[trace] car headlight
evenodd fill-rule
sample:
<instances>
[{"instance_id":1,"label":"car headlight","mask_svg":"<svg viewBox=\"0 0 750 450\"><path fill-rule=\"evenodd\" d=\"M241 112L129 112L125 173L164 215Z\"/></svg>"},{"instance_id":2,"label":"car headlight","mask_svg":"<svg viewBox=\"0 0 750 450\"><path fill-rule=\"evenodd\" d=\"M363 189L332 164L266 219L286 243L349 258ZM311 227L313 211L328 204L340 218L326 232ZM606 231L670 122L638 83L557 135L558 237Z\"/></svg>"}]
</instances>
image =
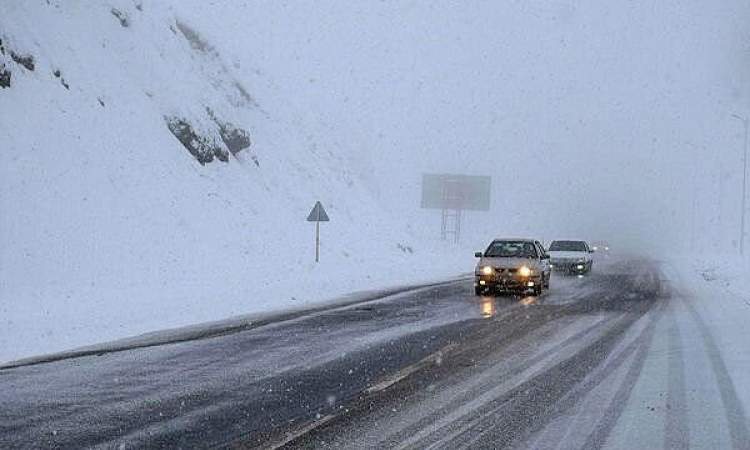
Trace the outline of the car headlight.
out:
<instances>
[{"instance_id":1,"label":"car headlight","mask_svg":"<svg viewBox=\"0 0 750 450\"><path fill-rule=\"evenodd\" d=\"M485 275L491 275L494 271L493 267L489 266L485 266L480 269L480 272Z\"/></svg>"},{"instance_id":2,"label":"car headlight","mask_svg":"<svg viewBox=\"0 0 750 450\"><path fill-rule=\"evenodd\" d=\"M530 276L533 272L530 268L526 266L522 266L519 270L518 272L520 276L525 277L526 277Z\"/></svg>"}]
</instances>

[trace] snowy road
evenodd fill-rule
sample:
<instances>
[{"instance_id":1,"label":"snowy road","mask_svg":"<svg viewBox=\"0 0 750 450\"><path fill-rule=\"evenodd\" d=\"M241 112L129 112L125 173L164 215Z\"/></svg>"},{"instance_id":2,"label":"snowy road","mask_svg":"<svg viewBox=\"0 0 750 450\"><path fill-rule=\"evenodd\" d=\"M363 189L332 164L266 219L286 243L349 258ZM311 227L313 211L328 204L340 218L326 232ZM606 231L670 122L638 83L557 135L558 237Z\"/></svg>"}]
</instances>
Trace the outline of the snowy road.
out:
<instances>
[{"instance_id":1,"label":"snowy road","mask_svg":"<svg viewBox=\"0 0 750 450\"><path fill-rule=\"evenodd\" d=\"M747 413L748 380L739 376L750 364L747 353L732 351L732 340L717 332L703 298L708 294L667 266L636 258L598 266L592 275L583 279L556 277L551 291L538 298L474 297L469 282L461 281L402 293L382 299L321 312L220 337L0 370L0 447L227 447L240 448L277 446L304 447L487 448L510 447L557 448L678 448L695 447L750 448ZM742 319L728 318L723 328L742 332Z\"/></svg>"}]
</instances>

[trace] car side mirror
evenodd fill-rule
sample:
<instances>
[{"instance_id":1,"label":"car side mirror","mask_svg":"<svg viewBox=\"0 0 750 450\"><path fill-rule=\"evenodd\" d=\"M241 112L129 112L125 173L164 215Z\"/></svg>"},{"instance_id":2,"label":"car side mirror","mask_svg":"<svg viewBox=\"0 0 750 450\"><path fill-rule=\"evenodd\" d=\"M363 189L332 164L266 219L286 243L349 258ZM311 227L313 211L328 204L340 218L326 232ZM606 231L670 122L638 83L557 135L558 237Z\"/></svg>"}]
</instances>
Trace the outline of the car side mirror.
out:
<instances>
[{"instance_id":1,"label":"car side mirror","mask_svg":"<svg viewBox=\"0 0 750 450\"><path fill-rule=\"evenodd\" d=\"M480 258L484 255L483 254L482 252L475 252L474 255L475 257Z\"/></svg>"}]
</instances>

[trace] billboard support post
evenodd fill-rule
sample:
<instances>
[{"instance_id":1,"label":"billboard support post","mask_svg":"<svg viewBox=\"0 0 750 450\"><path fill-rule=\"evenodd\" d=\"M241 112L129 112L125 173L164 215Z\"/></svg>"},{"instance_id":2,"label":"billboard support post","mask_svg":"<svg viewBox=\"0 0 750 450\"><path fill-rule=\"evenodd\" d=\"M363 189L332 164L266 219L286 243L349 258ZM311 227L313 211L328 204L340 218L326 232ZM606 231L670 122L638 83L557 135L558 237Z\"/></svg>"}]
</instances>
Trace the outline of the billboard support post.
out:
<instances>
[{"instance_id":1,"label":"billboard support post","mask_svg":"<svg viewBox=\"0 0 750 450\"><path fill-rule=\"evenodd\" d=\"M458 243L460 239L463 211L470 210L485 211L489 210L491 178L486 176L475 176L451 174L423 174L421 207L427 209L441 209L441 240L448 240L451 235L454 243Z\"/></svg>"}]
</instances>

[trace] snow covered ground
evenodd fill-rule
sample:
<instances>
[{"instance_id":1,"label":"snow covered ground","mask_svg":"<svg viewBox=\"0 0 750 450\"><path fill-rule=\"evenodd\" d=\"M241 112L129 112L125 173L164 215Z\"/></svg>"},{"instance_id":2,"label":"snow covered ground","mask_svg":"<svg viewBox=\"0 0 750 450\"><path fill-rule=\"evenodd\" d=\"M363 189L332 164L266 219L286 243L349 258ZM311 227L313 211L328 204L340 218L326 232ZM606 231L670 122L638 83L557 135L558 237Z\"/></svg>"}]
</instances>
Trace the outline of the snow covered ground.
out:
<instances>
[{"instance_id":1,"label":"snow covered ground","mask_svg":"<svg viewBox=\"0 0 750 450\"><path fill-rule=\"evenodd\" d=\"M683 413L693 442L701 442L697 447L713 446L726 447L733 445L741 447L747 444L747 419L750 412L750 362L748 322L750 318L750 259L743 260L735 256L722 258L702 258L694 260L692 265L669 264L665 269L674 289L670 310L671 330L661 342L671 350L660 356L670 358L670 372L674 372L671 360L680 355L684 363L684 379L675 381L670 374L670 384L682 384L681 401L689 406L690 414ZM726 431L726 442L700 441L711 437L718 430Z\"/></svg>"},{"instance_id":2,"label":"snow covered ground","mask_svg":"<svg viewBox=\"0 0 750 450\"><path fill-rule=\"evenodd\" d=\"M151 331L262 311L301 307L349 292L440 278L471 270L473 248L457 249L434 239L439 218L419 211L417 195L383 199L339 139L346 134L294 105L294 92L287 92L257 67L246 67L221 47L235 38L195 8L182 8L182 2L146 2L123 0L108 2L20 1L5 2L0 20L0 68L10 74L10 86L0 89L0 352L0 362L115 339ZM304 220L316 200L322 200L332 221L322 225L322 262L314 264L314 226ZM190 124L194 156L169 129L174 123ZM237 151L223 133L230 129L249 139L249 145ZM398 149L379 157L379 165L395 164ZM396 203L401 211L413 204L414 216L408 218L388 207Z\"/></svg>"},{"instance_id":3,"label":"snow covered ground","mask_svg":"<svg viewBox=\"0 0 750 450\"><path fill-rule=\"evenodd\" d=\"M571 109L549 110L549 100L581 82L581 70L592 71L599 59L583 59L562 71L546 68L547 60L578 61L576 50L597 42L598 27L580 26L576 8L561 8L571 22L561 27L577 44L561 48L553 38L530 58L528 40L557 23L559 14L538 15L535 5L509 5L482 15L458 5L445 8L379 5L367 12L355 3L228 2L119 0L76 2L57 0L5 0L0 20L0 362L159 330L265 311L304 307L351 292L449 277L472 269L472 254L495 235L545 235L591 228L639 236L652 229L666 235L640 201L666 178L664 171L640 172L641 161L630 150L643 144L661 159L643 160L650 167L666 167L672 155L650 129L630 129L623 154L589 150L614 146L605 122L652 124L635 109L621 117L620 99L642 91L642 83L620 82L626 91L612 89L611 73L628 73L634 81L651 72L633 73L636 63L617 57L627 70L607 65L599 75L607 80L607 97L585 114L611 120L582 120L576 115L586 103L576 94L566 103ZM419 210L419 172L451 169L487 175L489 161L508 148L514 152L505 173L521 176L493 190L494 215L483 221L469 215L465 229L473 238L458 248L436 240L439 214ZM683 279L711 292L726 292L728 314L742 313L749 282L737 265L711 262L694 267ZM537 169L547 172L551 184L563 186L564 201L549 192L536 209L524 206L528 185L538 178ZM322 225L322 262L313 264L314 228L304 220L316 200L322 201L332 220ZM638 167L639 183L617 183L617 177L630 178L630 172L605 173L597 190L593 173L578 177L577 167L584 162L592 167ZM539 110L575 121L576 128L563 121L539 143L525 139L538 134ZM695 17L671 12L673 5L656 15L649 9L637 26L661 31L664 17ZM663 76L681 111L704 111L688 103L670 76ZM686 28L677 20L666 37L684 46ZM489 39L482 29L501 29L495 19L507 21L509 33ZM477 109L478 100L490 95L504 108ZM732 26L707 27L712 38L720 32L735 39ZM600 7L619 22L621 16L593 2L586 9L594 18ZM623 49L593 47L591 55L621 54ZM583 193L593 196L594 215L585 215ZM409 98L406 110L390 113L399 97ZM707 55L725 55L711 47L691 45ZM583 153L564 151L567 135ZM331 50L335 40L350 39L352 45ZM585 81L602 99L596 77ZM710 135L710 145L734 145ZM478 84L464 80L486 70ZM601 134L601 139L582 145L582 138ZM501 49L486 56L480 44ZM703 35L690 32L690 39L703 44ZM513 73L494 72L496 67L514 67ZM326 115L337 108L354 114ZM537 99L517 92L543 92ZM430 62L416 65L414 54ZM484 26L471 25L481 15ZM455 58L447 65L446 51Z\"/></svg>"}]
</instances>

